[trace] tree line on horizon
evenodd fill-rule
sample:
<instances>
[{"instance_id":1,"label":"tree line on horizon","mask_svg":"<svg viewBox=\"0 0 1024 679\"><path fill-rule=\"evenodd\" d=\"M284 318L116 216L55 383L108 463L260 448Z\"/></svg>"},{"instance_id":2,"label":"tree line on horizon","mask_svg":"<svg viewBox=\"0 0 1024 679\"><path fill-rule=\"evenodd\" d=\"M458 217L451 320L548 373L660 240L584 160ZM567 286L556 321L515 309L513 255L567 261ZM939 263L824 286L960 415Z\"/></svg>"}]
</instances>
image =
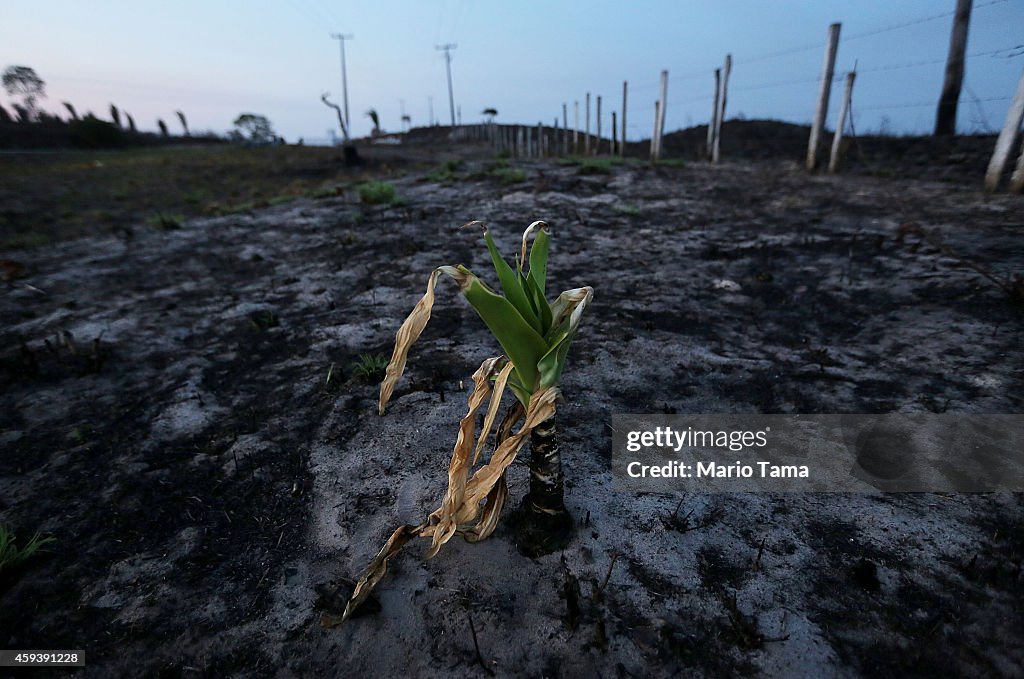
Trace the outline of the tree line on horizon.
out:
<instances>
[{"instance_id":1,"label":"tree line on horizon","mask_svg":"<svg viewBox=\"0 0 1024 679\"><path fill-rule=\"evenodd\" d=\"M0 146L18 145L18 141L27 142L31 145L67 145L90 148L107 148L188 140L214 143L227 141L257 145L284 143L283 139L277 136L269 120L263 115L252 113L241 113L234 121L234 129L223 135L210 131L192 134L185 113L178 109L174 113L181 127L181 134L174 137L164 119L156 119L158 133L140 131L133 116L113 103L109 104L109 119L102 119L90 110L81 115L71 102L63 101L62 105L67 114L66 118L39 108L38 100L46 97L46 83L32 67L15 65L6 68L2 76L2 86L9 96L21 100L7 105L10 109L0 104Z\"/></svg>"}]
</instances>

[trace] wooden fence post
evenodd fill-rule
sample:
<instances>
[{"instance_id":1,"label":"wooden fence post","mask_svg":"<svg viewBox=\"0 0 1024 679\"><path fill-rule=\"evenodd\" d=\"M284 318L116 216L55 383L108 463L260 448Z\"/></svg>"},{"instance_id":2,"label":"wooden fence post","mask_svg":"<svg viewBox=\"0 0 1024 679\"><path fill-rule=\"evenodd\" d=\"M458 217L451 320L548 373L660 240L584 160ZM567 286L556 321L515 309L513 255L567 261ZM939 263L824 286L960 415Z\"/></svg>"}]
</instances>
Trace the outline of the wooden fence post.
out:
<instances>
[{"instance_id":1,"label":"wooden fence post","mask_svg":"<svg viewBox=\"0 0 1024 679\"><path fill-rule=\"evenodd\" d=\"M600 94L596 98L596 141L594 145L593 152L594 155L600 155L600 146L602 141L601 128L601 116L602 98Z\"/></svg>"},{"instance_id":2,"label":"wooden fence post","mask_svg":"<svg viewBox=\"0 0 1024 679\"><path fill-rule=\"evenodd\" d=\"M623 81L623 91L621 117L621 143L619 149L620 157L624 157L627 136L626 131L627 99L628 81Z\"/></svg>"},{"instance_id":3,"label":"wooden fence post","mask_svg":"<svg viewBox=\"0 0 1024 679\"><path fill-rule=\"evenodd\" d=\"M839 112L831 150L830 161L828 167L828 173L835 173L838 169L840 161L841 144L845 125L846 118L850 109L853 88L856 75L856 71L850 71L846 77L846 83L843 100Z\"/></svg>"},{"instance_id":4,"label":"wooden fence post","mask_svg":"<svg viewBox=\"0 0 1024 679\"><path fill-rule=\"evenodd\" d=\"M668 70L661 71L659 100L660 104L657 110L658 112L656 127L657 142L655 148L655 160L660 159L662 148L662 142L667 102Z\"/></svg>"},{"instance_id":5,"label":"wooden fence post","mask_svg":"<svg viewBox=\"0 0 1024 679\"><path fill-rule=\"evenodd\" d=\"M727 102L727 95L728 83L731 72L732 61L731 54L727 54L724 61L720 90L720 95L718 98L718 107L715 122L715 132L713 141L712 158L712 163L718 163L720 159L720 143L721 131L724 120Z\"/></svg>"},{"instance_id":6,"label":"wooden fence post","mask_svg":"<svg viewBox=\"0 0 1024 679\"><path fill-rule=\"evenodd\" d=\"M841 24L834 23L829 26L828 41L825 53L820 91L815 115L810 134L806 166L808 171L813 171L817 165L817 155L820 137L825 124L834 70Z\"/></svg>"},{"instance_id":7,"label":"wooden fence post","mask_svg":"<svg viewBox=\"0 0 1024 679\"><path fill-rule=\"evenodd\" d=\"M956 118L964 72L965 56L972 0L957 0L946 65L944 81L936 114L936 121L934 132L936 136L945 135L952 136L956 134Z\"/></svg>"},{"instance_id":8,"label":"wooden fence post","mask_svg":"<svg viewBox=\"0 0 1024 679\"><path fill-rule=\"evenodd\" d=\"M590 154L591 139L590 130L591 130L590 123L590 104L591 94L587 91L585 101L585 125L584 148L584 155L589 156Z\"/></svg>"},{"instance_id":9,"label":"wooden fence post","mask_svg":"<svg viewBox=\"0 0 1024 679\"><path fill-rule=\"evenodd\" d=\"M997 139L995 149L985 176L985 191L992 192L996 190L1007 161L1014 148L1018 133L1024 114L1024 73L1023 71L1018 86L1010 106L1004 126ZM1023 172L1019 166L1013 175L1019 181Z\"/></svg>"},{"instance_id":10,"label":"wooden fence post","mask_svg":"<svg viewBox=\"0 0 1024 679\"><path fill-rule=\"evenodd\" d=\"M572 151L573 155L577 155L579 148L579 132L580 128L579 121L579 103L577 100L574 104L574 126L572 143L573 141L573 149Z\"/></svg>"},{"instance_id":11,"label":"wooden fence post","mask_svg":"<svg viewBox=\"0 0 1024 679\"><path fill-rule=\"evenodd\" d=\"M563 122L561 144L561 155L568 155L568 129L567 108L567 104L563 102L562 108L563 118Z\"/></svg>"},{"instance_id":12,"label":"wooden fence post","mask_svg":"<svg viewBox=\"0 0 1024 679\"><path fill-rule=\"evenodd\" d=\"M1024 147L1022 149L1014 171L1011 177L1010 191L1016 193L1020 193L1024 192Z\"/></svg>"},{"instance_id":13,"label":"wooden fence post","mask_svg":"<svg viewBox=\"0 0 1024 679\"><path fill-rule=\"evenodd\" d=\"M616 155L617 151L621 156L621 147L618 143L617 138L617 130L616 111L611 111L611 131L612 135L611 138L610 155Z\"/></svg>"},{"instance_id":14,"label":"wooden fence post","mask_svg":"<svg viewBox=\"0 0 1024 679\"><path fill-rule=\"evenodd\" d=\"M715 132L721 88L721 68L714 70L715 88L713 98L713 107L707 133L706 152L707 159L710 160L713 156L713 152Z\"/></svg>"},{"instance_id":15,"label":"wooden fence post","mask_svg":"<svg viewBox=\"0 0 1024 679\"><path fill-rule=\"evenodd\" d=\"M660 101L655 101L655 108L654 125L652 131L650 150L650 158L652 162L657 160L656 150L657 134L660 111Z\"/></svg>"}]
</instances>

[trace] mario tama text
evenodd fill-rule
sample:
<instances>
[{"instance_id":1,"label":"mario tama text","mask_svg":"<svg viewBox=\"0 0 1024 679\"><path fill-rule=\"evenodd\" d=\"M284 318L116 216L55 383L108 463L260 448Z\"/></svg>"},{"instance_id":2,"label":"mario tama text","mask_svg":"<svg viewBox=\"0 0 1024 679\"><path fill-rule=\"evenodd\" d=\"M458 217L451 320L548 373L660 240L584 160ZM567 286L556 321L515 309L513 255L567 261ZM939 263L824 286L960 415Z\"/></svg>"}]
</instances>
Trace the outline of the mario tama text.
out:
<instances>
[{"instance_id":1,"label":"mario tama text","mask_svg":"<svg viewBox=\"0 0 1024 679\"><path fill-rule=\"evenodd\" d=\"M756 476L763 479L770 478L810 478L809 465L780 465L765 461L757 461L751 464L746 464L738 460L730 464L724 464L713 461L689 463L674 461L661 465L647 465L635 460L627 463L626 472L630 478L673 478L750 479Z\"/></svg>"},{"instance_id":2,"label":"mario tama text","mask_svg":"<svg viewBox=\"0 0 1024 679\"><path fill-rule=\"evenodd\" d=\"M912 414L874 415L614 415L612 419L613 438L612 465L615 490L633 492L951 492L1024 491L1024 415Z\"/></svg>"}]
</instances>

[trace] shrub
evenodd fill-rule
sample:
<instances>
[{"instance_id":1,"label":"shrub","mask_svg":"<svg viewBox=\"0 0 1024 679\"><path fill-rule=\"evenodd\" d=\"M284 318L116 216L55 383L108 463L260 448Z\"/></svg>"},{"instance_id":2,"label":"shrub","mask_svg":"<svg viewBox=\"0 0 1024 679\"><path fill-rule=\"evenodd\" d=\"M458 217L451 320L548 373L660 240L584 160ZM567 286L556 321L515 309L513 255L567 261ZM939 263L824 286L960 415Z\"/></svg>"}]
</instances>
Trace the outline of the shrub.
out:
<instances>
[{"instance_id":1,"label":"shrub","mask_svg":"<svg viewBox=\"0 0 1024 679\"><path fill-rule=\"evenodd\" d=\"M148 220L149 225L160 231L169 231L181 229L183 218L179 215L167 215L159 212Z\"/></svg>"},{"instance_id":2,"label":"shrub","mask_svg":"<svg viewBox=\"0 0 1024 679\"><path fill-rule=\"evenodd\" d=\"M4 526L0 524L0 571L20 565L28 559L46 544L54 541L53 537L41 538L38 533L31 538L25 546L19 549L15 544L15 534Z\"/></svg>"},{"instance_id":3,"label":"shrub","mask_svg":"<svg viewBox=\"0 0 1024 679\"><path fill-rule=\"evenodd\" d=\"M389 359L384 355L380 353L374 354L361 354L358 361L352 364L352 372L355 377L369 383L375 382L384 378Z\"/></svg>"},{"instance_id":4,"label":"shrub","mask_svg":"<svg viewBox=\"0 0 1024 679\"><path fill-rule=\"evenodd\" d=\"M526 172L520 169L513 168L499 167L491 172L490 176L504 184L514 184L526 181L527 177Z\"/></svg>"},{"instance_id":5,"label":"shrub","mask_svg":"<svg viewBox=\"0 0 1024 679\"><path fill-rule=\"evenodd\" d=\"M396 202L397 198L396 192L394 186L386 182L374 181L364 184L359 187L359 194L361 202L368 204L390 204Z\"/></svg>"}]
</instances>

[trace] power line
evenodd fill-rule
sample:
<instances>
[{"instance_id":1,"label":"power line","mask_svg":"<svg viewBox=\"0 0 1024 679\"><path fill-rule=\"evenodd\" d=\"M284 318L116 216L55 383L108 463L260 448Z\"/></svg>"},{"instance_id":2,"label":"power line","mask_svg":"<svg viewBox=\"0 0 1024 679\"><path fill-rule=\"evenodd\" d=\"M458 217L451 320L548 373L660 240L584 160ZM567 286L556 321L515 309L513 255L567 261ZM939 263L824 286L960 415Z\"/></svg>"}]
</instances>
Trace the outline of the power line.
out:
<instances>
[{"instance_id":1,"label":"power line","mask_svg":"<svg viewBox=\"0 0 1024 679\"><path fill-rule=\"evenodd\" d=\"M947 11L939 14L929 15L911 20L845 36L840 39L841 43L925 23L954 15L955 11ZM750 58L733 60L734 65L743 65L750 64L808 51L822 49L825 43L821 41L814 42L761 54ZM686 72L673 76L673 80L684 80L704 76L713 71L713 67L701 70ZM974 6L975 10L984 8L1008 2L1010 0L991 0ZM650 85L651 89L658 85Z\"/></svg>"},{"instance_id":2,"label":"power line","mask_svg":"<svg viewBox=\"0 0 1024 679\"><path fill-rule=\"evenodd\" d=\"M920 18L846 36L839 42L844 42L858 39L913 26L952 16L956 13L954 10L937 14L925 16ZM982 3L974 6L974 10L981 9L1006 2L1009 0L991 0L988 2Z\"/></svg>"},{"instance_id":3,"label":"power line","mask_svg":"<svg viewBox=\"0 0 1024 679\"><path fill-rule=\"evenodd\" d=\"M897 63L867 68L856 69L859 74L903 69L945 63L945 58L910 62ZM819 76L766 83L755 85L732 87L732 91L749 91L809 83L820 82L820 74ZM965 58L975 58L987 56L994 56L1020 49L1024 46L1015 46L1002 49L971 53ZM833 86L843 80L844 75L838 75L833 78ZM1011 54L1010 57L1022 56L1019 54Z\"/></svg>"},{"instance_id":4,"label":"power line","mask_svg":"<svg viewBox=\"0 0 1024 679\"><path fill-rule=\"evenodd\" d=\"M920 102L900 104L889 104L870 106L861 106L859 110L873 110L894 109L928 107L936 106L934 101L927 101L925 102ZM975 102L985 102L1008 101L1012 97L1004 96L1002 97L994 97L974 99Z\"/></svg>"}]
</instances>

